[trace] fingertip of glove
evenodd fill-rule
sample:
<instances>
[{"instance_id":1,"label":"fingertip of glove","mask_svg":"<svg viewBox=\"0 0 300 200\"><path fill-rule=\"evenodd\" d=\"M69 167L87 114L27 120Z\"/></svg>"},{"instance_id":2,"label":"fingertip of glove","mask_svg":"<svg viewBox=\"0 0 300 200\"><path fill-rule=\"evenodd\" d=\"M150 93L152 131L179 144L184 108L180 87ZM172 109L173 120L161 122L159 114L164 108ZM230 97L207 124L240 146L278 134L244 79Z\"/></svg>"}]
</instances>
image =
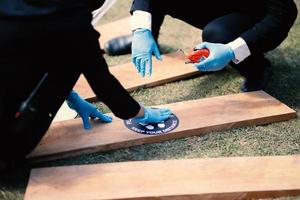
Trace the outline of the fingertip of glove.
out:
<instances>
[{"instance_id":1,"label":"fingertip of glove","mask_svg":"<svg viewBox=\"0 0 300 200\"><path fill-rule=\"evenodd\" d=\"M92 127L90 126L84 126L84 129L87 130L87 131L92 129Z\"/></svg>"},{"instance_id":2,"label":"fingertip of glove","mask_svg":"<svg viewBox=\"0 0 300 200\"><path fill-rule=\"evenodd\" d=\"M106 119L105 119L107 123L111 123L113 120L113 118L108 116L106 116Z\"/></svg>"}]
</instances>

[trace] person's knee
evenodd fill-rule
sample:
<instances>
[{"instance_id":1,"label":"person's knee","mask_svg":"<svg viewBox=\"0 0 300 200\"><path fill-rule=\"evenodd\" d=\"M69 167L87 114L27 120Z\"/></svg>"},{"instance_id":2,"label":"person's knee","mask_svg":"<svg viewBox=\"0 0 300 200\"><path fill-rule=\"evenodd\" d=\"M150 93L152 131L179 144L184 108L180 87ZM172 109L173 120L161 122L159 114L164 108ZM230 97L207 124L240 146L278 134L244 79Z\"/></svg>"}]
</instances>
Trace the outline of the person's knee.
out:
<instances>
[{"instance_id":1,"label":"person's knee","mask_svg":"<svg viewBox=\"0 0 300 200\"><path fill-rule=\"evenodd\" d=\"M209 24L205 27L204 28L202 34L202 41L205 42L218 43L222 43L224 44L232 41L232 35L225 29L221 26L217 26L216 24Z\"/></svg>"}]
</instances>

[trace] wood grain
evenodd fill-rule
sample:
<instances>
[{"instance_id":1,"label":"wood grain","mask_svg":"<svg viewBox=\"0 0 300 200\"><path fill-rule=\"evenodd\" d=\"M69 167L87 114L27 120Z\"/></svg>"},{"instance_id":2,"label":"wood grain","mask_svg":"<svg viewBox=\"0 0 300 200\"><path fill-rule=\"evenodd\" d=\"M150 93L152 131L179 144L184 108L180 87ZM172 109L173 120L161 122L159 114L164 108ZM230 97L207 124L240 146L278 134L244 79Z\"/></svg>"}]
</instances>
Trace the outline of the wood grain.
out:
<instances>
[{"instance_id":1,"label":"wood grain","mask_svg":"<svg viewBox=\"0 0 300 200\"><path fill-rule=\"evenodd\" d=\"M93 123L93 130L87 131L83 130L81 119L76 119L54 123L36 148L28 157L50 160L48 159L60 158L77 155L85 153L99 152L122 148L149 143L159 142L171 139L199 135L216 130L223 130L235 127L265 124L275 122L292 119L296 117L296 112L263 91L242 93L196 100L165 105L159 107L168 107L174 112L179 119L179 124L176 129L166 134L152 136L135 133L125 127L123 121L115 117L112 123L105 124L99 123Z\"/></svg>"},{"instance_id":2,"label":"wood grain","mask_svg":"<svg viewBox=\"0 0 300 200\"><path fill-rule=\"evenodd\" d=\"M51 200L55 199L72 200L128 199L167 200L171 199L174 200L218 199L222 200L267 198L274 197L300 195L300 156L258 157L215 158L178 160L126 162L92 165L32 169L29 182L25 195L25 200Z\"/></svg>"}]
</instances>

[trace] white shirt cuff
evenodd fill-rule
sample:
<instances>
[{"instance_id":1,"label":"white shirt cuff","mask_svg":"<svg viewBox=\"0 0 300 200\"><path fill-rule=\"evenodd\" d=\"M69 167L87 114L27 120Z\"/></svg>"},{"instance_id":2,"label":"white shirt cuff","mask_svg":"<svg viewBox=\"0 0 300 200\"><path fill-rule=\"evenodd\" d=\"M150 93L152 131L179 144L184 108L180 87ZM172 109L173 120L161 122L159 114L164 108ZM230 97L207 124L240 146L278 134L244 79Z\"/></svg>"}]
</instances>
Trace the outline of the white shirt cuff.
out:
<instances>
[{"instance_id":1,"label":"white shirt cuff","mask_svg":"<svg viewBox=\"0 0 300 200\"><path fill-rule=\"evenodd\" d=\"M235 40L227 44L228 45L230 46L234 53L234 57L235 57L232 61L236 64L240 63L241 62L246 58L251 55L251 53L245 41L240 37Z\"/></svg>"},{"instance_id":2,"label":"white shirt cuff","mask_svg":"<svg viewBox=\"0 0 300 200\"><path fill-rule=\"evenodd\" d=\"M144 28L150 30L151 30L151 22L152 22L151 18L151 14L148 12L137 10L138 11L134 11L132 16L131 19L131 29L132 31L137 29L140 28Z\"/></svg>"}]
</instances>

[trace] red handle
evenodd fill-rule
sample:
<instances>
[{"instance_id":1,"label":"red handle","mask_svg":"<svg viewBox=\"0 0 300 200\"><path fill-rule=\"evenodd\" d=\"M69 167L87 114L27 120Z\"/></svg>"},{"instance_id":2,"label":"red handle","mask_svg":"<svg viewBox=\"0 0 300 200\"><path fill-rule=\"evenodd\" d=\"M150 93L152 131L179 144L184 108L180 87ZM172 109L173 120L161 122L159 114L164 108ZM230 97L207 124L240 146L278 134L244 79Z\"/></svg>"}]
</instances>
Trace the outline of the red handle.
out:
<instances>
[{"instance_id":1,"label":"red handle","mask_svg":"<svg viewBox=\"0 0 300 200\"><path fill-rule=\"evenodd\" d=\"M198 63L200 58L204 57L206 58L208 57L210 52L209 51L208 49L199 49L201 50L197 50L192 52L188 54L187 55L187 59L188 59L193 63Z\"/></svg>"}]
</instances>

